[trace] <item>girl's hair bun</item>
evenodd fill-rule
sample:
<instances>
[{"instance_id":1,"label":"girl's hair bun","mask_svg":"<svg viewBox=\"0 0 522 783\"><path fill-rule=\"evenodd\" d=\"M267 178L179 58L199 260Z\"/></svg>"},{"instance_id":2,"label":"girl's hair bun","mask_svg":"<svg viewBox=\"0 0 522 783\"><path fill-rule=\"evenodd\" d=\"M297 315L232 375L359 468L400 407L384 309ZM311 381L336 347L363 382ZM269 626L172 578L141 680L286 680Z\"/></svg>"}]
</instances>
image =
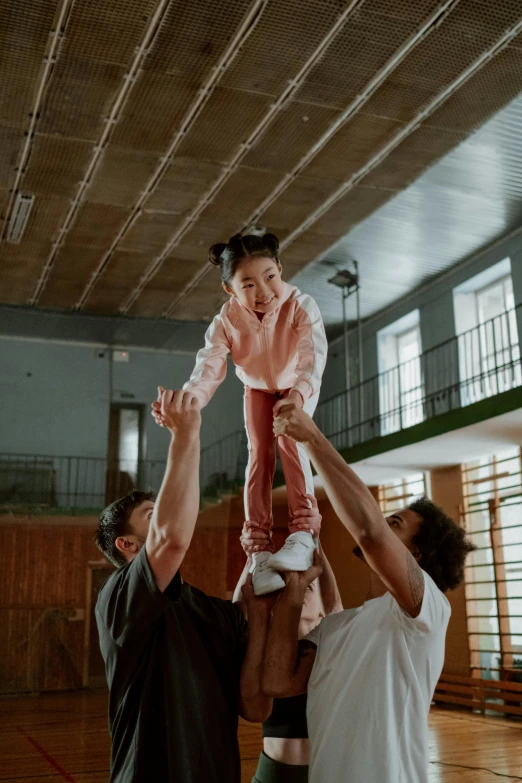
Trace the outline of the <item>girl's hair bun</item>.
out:
<instances>
[{"instance_id":1,"label":"girl's hair bun","mask_svg":"<svg viewBox=\"0 0 522 783\"><path fill-rule=\"evenodd\" d=\"M221 262L221 256L228 245L225 243L216 243L211 246L209 250L209 259L210 263L216 266L220 266Z\"/></svg>"},{"instance_id":2,"label":"girl's hair bun","mask_svg":"<svg viewBox=\"0 0 522 783\"><path fill-rule=\"evenodd\" d=\"M277 258L279 250L279 241L277 237L273 234L267 232L262 238L264 244Z\"/></svg>"}]
</instances>

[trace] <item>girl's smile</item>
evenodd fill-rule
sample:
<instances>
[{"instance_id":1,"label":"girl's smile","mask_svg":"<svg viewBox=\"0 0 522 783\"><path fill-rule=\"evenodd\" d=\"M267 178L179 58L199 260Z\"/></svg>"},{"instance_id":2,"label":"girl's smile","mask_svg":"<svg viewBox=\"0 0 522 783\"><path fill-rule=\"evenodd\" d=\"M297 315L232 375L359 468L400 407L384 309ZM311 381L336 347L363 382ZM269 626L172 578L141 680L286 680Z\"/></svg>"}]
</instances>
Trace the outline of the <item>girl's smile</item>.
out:
<instances>
[{"instance_id":1,"label":"girl's smile","mask_svg":"<svg viewBox=\"0 0 522 783\"><path fill-rule=\"evenodd\" d=\"M228 294L236 297L240 303L250 310L264 314L272 312L279 307L284 291L284 284L281 277L282 271L281 265L274 259L267 257L258 257L243 259L238 266L234 275L228 284L223 284L224 289Z\"/></svg>"}]
</instances>

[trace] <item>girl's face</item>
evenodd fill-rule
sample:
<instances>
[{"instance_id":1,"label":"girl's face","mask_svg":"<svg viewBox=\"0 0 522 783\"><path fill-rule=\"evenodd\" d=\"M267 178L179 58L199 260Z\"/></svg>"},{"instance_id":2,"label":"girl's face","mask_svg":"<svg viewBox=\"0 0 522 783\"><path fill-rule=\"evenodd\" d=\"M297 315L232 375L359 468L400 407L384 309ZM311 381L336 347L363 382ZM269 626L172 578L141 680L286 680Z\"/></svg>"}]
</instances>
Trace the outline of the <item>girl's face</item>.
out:
<instances>
[{"instance_id":1,"label":"girl's face","mask_svg":"<svg viewBox=\"0 0 522 783\"><path fill-rule=\"evenodd\" d=\"M234 275L228 284L223 284L224 290L230 295L236 296L240 303L249 309L264 314L272 312L280 306L284 291L284 285L281 277L282 271L281 265L271 258L267 257L256 257L243 259L238 266Z\"/></svg>"}]
</instances>

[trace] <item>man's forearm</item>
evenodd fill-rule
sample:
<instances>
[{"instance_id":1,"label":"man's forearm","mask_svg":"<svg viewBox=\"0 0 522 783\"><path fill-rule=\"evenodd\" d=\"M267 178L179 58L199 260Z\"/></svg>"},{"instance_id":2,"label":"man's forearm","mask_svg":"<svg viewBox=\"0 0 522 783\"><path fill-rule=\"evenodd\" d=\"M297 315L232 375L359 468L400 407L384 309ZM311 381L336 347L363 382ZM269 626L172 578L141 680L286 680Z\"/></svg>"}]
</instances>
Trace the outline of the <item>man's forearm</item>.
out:
<instances>
[{"instance_id":1,"label":"man's forearm","mask_svg":"<svg viewBox=\"0 0 522 783\"><path fill-rule=\"evenodd\" d=\"M240 682L241 702L241 716L252 722L260 722L266 719L272 710L272 699L263 692L261 685L262 664L270 619L270 610L263 608L250 611L247 649L241 672Z\"/></svg>"},{"instance_id":2,"label":"man's forearm","mask_svg":"<svg viewBox=\"0 0 522 783\"><path fill-rule=\"evenodd\" d=\"M327 495L341 521L358 542L364 539L378 535L383 528L383 515L376 501L366 486L344 460L334 447L314 424L313 434L304 445L317 472L321 479Z\"/></svg>"},{"instance_id":3,"label":"man's forearm","mask_svg":"<svg viewBox=\"0 0 522 783\"><path fill-rule=\"evenodd\" d=\"M158 538L166 543L183 548L190 544L198 514L200 501L199 482L200 442L199 427L189 429L172 437L169 449L165 474L156 500L152 522L154 533Z\"/></svg>"},{"instance_id":4,"label":"man's forearm","mask_svg":"<svg viewBox=\"0 0 522 783\"><path fill-rule=\"evenodd\" d=\"M343 610L342 602L334 572L328 560L319 539L319 552L323 560L323 569L319 579L319 583L321 598L326 615L334 612L338 612Z\"/></svg>"},{"instance_id":5,"label":"man's forearm","mask_svg":"<svg viewBox=\"0 0 522 783\"><path fill-rule=\"evenodd\" d=\"M242 588L246 581L249 573L250 569L252 563L251 558L247 558L245 565L234 591L232 599L233 603L238 603L242 606L244 614L246 615L246 605L243 598L242 592Z\"/></svg>"},{"instance_id":6,"label":"man's forearm","mask_svg":"<svg viewBox=\"0 0 522 783\"><path fill-rule=\"evenodd\" d=\"M291 694L293 681L298 661L298 633L304 598L303 594L287 587L283 592L273 612L265 650L262 672L262 687L264 692L272 696L283 696Z\"/></svg>"}]
</instances>

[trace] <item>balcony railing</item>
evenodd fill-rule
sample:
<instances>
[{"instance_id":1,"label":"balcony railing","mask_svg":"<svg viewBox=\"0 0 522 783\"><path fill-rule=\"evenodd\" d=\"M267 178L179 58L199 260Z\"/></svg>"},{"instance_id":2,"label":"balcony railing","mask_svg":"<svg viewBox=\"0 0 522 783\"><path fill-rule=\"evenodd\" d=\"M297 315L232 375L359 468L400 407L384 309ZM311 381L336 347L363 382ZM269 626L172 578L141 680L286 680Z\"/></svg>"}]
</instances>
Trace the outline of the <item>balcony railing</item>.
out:
<instances>
[{"instance_id":1,"label":"balcony railing","mask_svg":"<svg viewBox=\"0 0 522 783\"><path fill-rule=\"evenodd\" d=\"M522 386L522 375L517 320L522 314L520 307L502 314L492 320L427 351L418 357L374 377L321 403L314 414L317 424L337 449L341 450L412 426L420 422L512 389ZM105 459L71 456L40 456L0 453L0 508L26 507L98 510L135 487L158 491L165 471L165 460L145 460L139 462L137 473L135 462L126 466L125 461L110 462ZM202 501L213 500L228 492L236 492L243 483L247 457L246 434L241 429L201 450L200 477ZM277 474L275 484L282 483L282 476Z\"/></svg>"},{"instance_id":2,"label":"balcony railing","mask_svg":"<svg viewBox=\"0 0 522 783\"><path fill-rule=\"evenodd\" d=\"M342 450L387 434L399 431L452 410L463 408L482 399L522 386L522 376L517 317L522 321L521 305L426 351L419 356L371 378L321 403L317 408L315 419L319 427L337 449Z\"/></svg>"},{"instance_id":3,"label":"balcony railing","mask_svg":"<svg viewBox=\"0 0 522 783\"><path fill-rule=\"evenodd\" d=\"M127 466L124 459L113 462L100 458L0 453L0 507L5 509L25 507L38 508L43 511L56 508L97 512L106 505L134 488L157 491L161 484L166 465L165 460L140 460L136 475L136 463L132 460ZM201 450L200 466L201 500L215 499L225 492L236 492L243 480L247 456L245 431L238 431Z\"/></svg>"}]
</instances>

